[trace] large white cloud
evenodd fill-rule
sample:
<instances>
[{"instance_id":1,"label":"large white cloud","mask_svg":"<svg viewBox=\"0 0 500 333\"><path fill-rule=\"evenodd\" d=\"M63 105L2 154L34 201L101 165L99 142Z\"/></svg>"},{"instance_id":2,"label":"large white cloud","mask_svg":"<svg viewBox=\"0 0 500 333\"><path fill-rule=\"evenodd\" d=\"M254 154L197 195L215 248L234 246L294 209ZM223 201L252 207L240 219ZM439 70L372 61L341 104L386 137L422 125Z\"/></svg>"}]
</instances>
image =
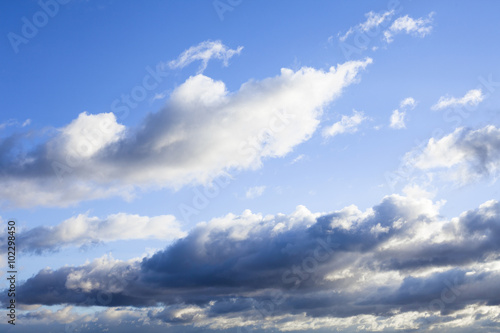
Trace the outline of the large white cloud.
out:
<instances>
[{"instance_id":1,"label":"large white cloud","mask_svg":"<svg viewBox=\"0 0 500 333\"><path fill-rule=\"evenodd\" d=\"M174 90L164 108L158 112L149 114L139 126L127 129L117 122L113 114L107 113L92 115L84 113L68 125L60 129L58 135L30 150L13 155L17 143L7 139L0 148L0 161L4 170L0 192L0 199L12 205L25 207L39 205L62 206L88 199L120 195L127 198L132 196L136 187L167 187L177 188L189 183L207 183L219 174L232 169L246 169L260 167L263 158L283 156L292 151L294 147L310 138L318 126L323 108L341 95L344 88L358 80L358 73L371 63L371 58L363 61L351 61L331 68L327 71L305 67L299 70L282 69L279 75L259 81L251 80L243 84L238 91L229 92L224 83L200 74L191 77Z\"/></svg>"}]
</instances>

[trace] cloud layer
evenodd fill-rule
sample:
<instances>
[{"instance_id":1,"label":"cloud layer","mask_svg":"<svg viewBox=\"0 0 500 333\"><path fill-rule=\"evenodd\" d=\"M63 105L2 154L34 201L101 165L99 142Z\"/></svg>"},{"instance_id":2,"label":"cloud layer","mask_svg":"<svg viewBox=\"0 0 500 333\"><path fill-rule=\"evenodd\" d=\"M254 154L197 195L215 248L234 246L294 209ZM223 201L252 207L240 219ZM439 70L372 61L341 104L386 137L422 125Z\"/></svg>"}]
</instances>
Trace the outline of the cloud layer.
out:
<instances>
[{"instance_id":1,"label":"cloud layer","mask_svg":"<svg viewBox=\"0 0 500 333\"><path fill-rule=\"evenodd\" d=\"M229 92L224 83L200 74L190 77L173 91L164 108L158 112L149 114L136 128L126 128L118 123L113 113L103 113L95 115L83 113L45 142L31 147L23 148L24 142L18 137L5 138L0 147L0 163L2 167L0 199L11 205L25 207L40 205L63 206L83 200L113 196L132 197L136 188L168 187L177 188L190 183L208 183L216 176L228 170L258 168L264 158L285 156L297 145L310 138L318 126L323 107L339 97L344 88L358 80L358 75L372 60L371 59L343 63L326 71L305 67L297 71L282 69L279 75L259 81L247 81L237 92ZM194 59L205 60L220 54L229 57L230 50L203 45L203 50L187 51L176 63L183 64Z\"/></svg>"},{"instance_id":2,"label":"cloud layer","mask_svg":"<svg viewBox=\"0 0 500 333\"><path fill-rule=\"evenodd\" d=\"M451 220L443 220L438 211L443 202L433 202L429 195L419 188L407 188L405 195L386 196L380 204L363 212L353 205L328 214L312 213L301 205L290 215L281 214L265 216L246 211L239 215L230 214L198 225L186 236L165 249L141 260L119 261L107 256L77 267L64 267L56 270L44 269L18 287L20 304L39 304L98 305L110 307L152 307L146 316L151 320L177 325L195 325L222 328L238 326L246 322L263 327L273 325L285 331L287 327L307 329L314 327L341 327L340 320L355 323L363 318L374 325L388 324L395 329L402 324L415 329L442 323L441 319L484 310L500 304L500 263L498 256L500 249L500 203L492 200ZM457 326L467 325L466 319L458 321ZM89 299L93 300L92 304L84 303Z\"/></svg>"}]
</instances>

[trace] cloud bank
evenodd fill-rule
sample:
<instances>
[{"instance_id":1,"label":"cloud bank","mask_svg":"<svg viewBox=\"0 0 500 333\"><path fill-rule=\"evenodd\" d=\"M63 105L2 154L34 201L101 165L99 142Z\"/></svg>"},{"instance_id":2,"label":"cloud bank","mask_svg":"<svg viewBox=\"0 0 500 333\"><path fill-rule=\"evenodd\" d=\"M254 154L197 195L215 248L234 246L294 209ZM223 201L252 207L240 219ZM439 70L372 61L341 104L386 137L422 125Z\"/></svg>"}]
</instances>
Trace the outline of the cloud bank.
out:
<instances>
[{"instance_id":1,"label":"cloud bank","mask_svg":"<svg viewBox=\"0 0 500 333\"><path fill-rule=\"evenodd\" d=\"M26 147L22 139L15 137L5 137L0 145L0 162L3 172L0 176L3 185L0 189L0 201L16 207L47 206L63 206L85 200L114 196L133 197L136 188L178 188L187 184L206 184L218 175L229 170L260 168L263 159L283 156L292 151L294 147L310 138L318 126L323 108L341 95L343 89L358 80L358 75L372 60L367 59L362 61L350 61L325 71L306 67L296 71L284 68L279 75L259 81L251 80L243 84L238 91L229 92L224 83L201 74L190 77L173 91L164 108L158 112L149 114L138 126L130 129L118 123L113 113L90 114L83 113L43 143ZM194 59L208 59L214 56L214 44L182 55L175 63L184 64ZM227 55L230 50L224 49L222 53Z\"/></svg>"},{"instance_id":2,"label":"cloud bank","mask_svg":"<svg viewBox=\"0 0 500 333\"><path fill-rule=\"evenodd\" d=\"M381 203L363 212L353 205L331 213L312 213L301 205L290 215L279 214L264 216L246 210L240 215L231 214L198 224L187 236L149 257L127 261L104 257L80 266L43 270L18 287L20 304L102 305L114 309L134 309L146 306L151 310L144 314L149 320L172 325L194 325L220 329L249 324L262 328L276 327L281 330L304 330L322 327L344 327L365 321L365 330L377 327L416 329L442 325L453 318L455 327L471 325L467 318L498 309L500 290L498 283L500 276L500 202L491 200L450 220L442 219L438 211L443 202L434 202L426 192L416 187L406 189L405 195L389 195ZM89 299L94 300L91 304L84 303Z\"/></svg>"}]
</instances>

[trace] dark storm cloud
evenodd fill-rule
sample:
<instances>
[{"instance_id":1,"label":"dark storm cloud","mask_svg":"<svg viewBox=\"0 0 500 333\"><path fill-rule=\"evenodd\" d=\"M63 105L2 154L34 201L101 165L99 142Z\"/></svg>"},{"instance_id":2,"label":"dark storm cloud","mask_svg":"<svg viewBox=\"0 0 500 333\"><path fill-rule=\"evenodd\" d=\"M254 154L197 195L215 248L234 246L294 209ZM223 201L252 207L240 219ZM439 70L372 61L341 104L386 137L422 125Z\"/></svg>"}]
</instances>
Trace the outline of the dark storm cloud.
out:
<instances>
[{"instance_id":1,"label":"dark storm cloud","mask_svg":"<svg viewBox=\"0 0 500 333\"><path fill-rule=\"evenodd\" d=\"M108 258L101 258L82 266L42 271L18 287L20 302L26 304L58 304L120 306L166 306L164 311L150 316L171 323L186 323L198 320L197 312L210 317L241 315L255 315L255 311L263 316L304 313L312 318L331 317L347 317L363 314L392 316L395 311L439 311L445 314L461 309L470 304L498 305L500 299L499 274L476 265L490 264L499 257L500 203L490 201L449 221L439 221L438 206L428 199L391 195L370 210L363 212L352 206L330 214L318 216L299 206L294 214L265 217L246 211L240 216L229 215L197 226L186 236L167 248L139 261L124 262ZM421 236L430 228L435 228L431 235ZM184 307L193 307L189 311L179 310ZM422 274L427 269L439 269Z\"/></svg>"}]
</instances>

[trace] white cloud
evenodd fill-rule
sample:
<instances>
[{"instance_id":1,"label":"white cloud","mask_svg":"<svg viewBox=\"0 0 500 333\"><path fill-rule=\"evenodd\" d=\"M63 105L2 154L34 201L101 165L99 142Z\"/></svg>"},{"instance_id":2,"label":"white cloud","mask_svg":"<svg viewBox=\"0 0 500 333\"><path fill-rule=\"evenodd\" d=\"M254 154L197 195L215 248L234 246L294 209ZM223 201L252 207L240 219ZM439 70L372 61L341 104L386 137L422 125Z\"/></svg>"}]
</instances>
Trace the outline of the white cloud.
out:
<instances>
[{"instance_id":1,"label":"white cloud","mask_svg":"<svg viewBox=\"0 0 500 333\"><path fill-rule=\"evenodd\" d=\"M303 154L301 154L299 155L290 162L290 164L294 164L304 159L305 157L305 155Z\"/></svg>"},{"instance_id":2,"label":"white cloud","mask_svg":"<svg viewBox=\"0 0 500 333\"><path fill-rule=\"evenodd\" d=\"M103 219L82 214L72 217L54 226L43 226L19 232L17 236L22 244L19 250L40 253L44 251L51 251L70 246L79 246L112 241L142 239L152 239L171 240L186 236L185 232L181 230L181 224L173 215L163 215L152 217L141 216L122 213L119 213L110 215Z\"/></svg>"},{"instance_id":3,"label":"white cloud","mask_svg":"<svg viewBox=\"0 0 500 333\"><path fill-rule=\"evenodd\" d=\"M406 111L401 111L401 112L397 109L395 110L394 110L390 118L390 127L396 129L401 129L406 127L405 122Z\"/></svg>"},{"instance_id":4,"label":"white cloud","mask_svg":"<svg viewBox=\"0 0 500 333\"><path fill-rule=\"evenodd\" d=\"M324 128L322 133L323 137L332 137L344 133L355 133L358 129L358 125L362 123L362 122L368 118L364 116L364 113L359 111L353 110L353 115L349 116L343 115L340 121L335 123L327 128Z\"/></svg>"},{"instance_id":5,"label":"white cloud","mask_svg":"<svg viewBox=\"0 0 500 333\"><path fill-rule=\"evenodd\" d=\"M480 129L474 130L462 128L458 128L452 133L438 140L431 138L421 153L416 157L411 157L416 167L423 170L430 170L443 168L447 170L441 174L443 178L455 181L463 184L479 180L485 177L490 176L495 177L500 167L500 130L494 126L490 125Z\"/></svg>"},{"instance_id":6,"label":"white cloud","mask_svg":"<svg viewBox=\"0 0 500 333\"><path fill-rule=\"evenodd\" d=\"M401 111L397 109L394 110L390 118L390 127L395 129L399 129L406 128L405 120L407 111L412 110L414 109L417 103L416 102L412 97L409 97L400 102L400 107Z\"/></svg>"},{"instance_id":7,"label":"white cloud","mask_svg":"<svg viewBox=\"0 0 500 333\"><path fill-rule=\"evenodd\" d=\"M241 45L236 49L230 49L219 41L205 41L186 50L175 60L170 61L168 65L171 69L182 68L188 65L194 61L201 60L202 63L199 69L198 73L201 73L205 70L210 59L217 59L222 60L224 66L228 66L228 60L235 55L239 55L243 48Z\"/></svg>"},{"instance_id":8,"label":"white cloud","mask_svg":"<svg viewBox=\"0 0 500 333\"><path fill-rule=\"evenodd\" d=\"M60 135L55 139L48 143L49 154L59 155L60 154L69 155L74 159L88 159L111 144L116 142L122 138L126 127L117 123L114 113L103 113L94 115L83 112L74 120L71 123L60 130Z\"/></svg>"},{"instance_id":9,"label":"white cloud","mask_svg":"<svg viewBox=\"0 0 500 333\"><path fill-rule=\"evenodd\" d=\"M254 186L256 187L252 187L247 190L245 195L247 199L253 199L261 196L264 192L266 188L266 186Z\"/></svg>"},{"instance_id":10,"label":"white cloud","mask_svg":"<svg viewBox=\"0 0 500 333\"><path fill-rule=\"evenodd\" d=\"M365 14L366 19L367 20L359 24L354 27L349 28L349 30L343 35L339 37L339 40L343 42L353 33L356 31L366 32L381 25L384 21L391 18L394 13L394 10L386 11L387 12L377 13L371 11Z\"/></svg>"},{"instance_id":11,"label":"white cloud","mask_svg":"<svg viewBox=\"0 0 500 333\"><path fill-rule=\"evenodd\" d=\"M23 122L21 126L23 127L27 126L31 124L31 119L27 118L29 119L27 119Z\"/></svg>"},{"instance_id":12,"label":"white cloud","mask_svg":"<svg viewBox=\"0 0 500 333\"><path fill-rule=\"evenodd\" d=\"M414 109L417 103L416 102L412 97L409 97L400 102L400 107L403 108L407 108Z\"/></svg>"},{"instance_id":13,"label":"white cloud","mask_svg":"<svg viewBox=\"0 0 500 333\"><path fill-rule=\"evenodd\" d=\"M327 71L305 67L295 71L283 68L279 75L259 81L251 80L243 84L238 91L229 92L223 82L214 80L201 74L190 77L173 91L162 110L149 114L139 126L129 129L118 123L114 115L110 113L91 115L84 113L68 125L59 130L57 135L34 149L7 163L0 188L0 198L15 206L25 207L39 205L62 206L85 200L119 195L129 199L134 195L136 188L179 188L187 184L207 184L217 176L230 170L254 169L261 166L263 158L284 156L293 150L295 146L309 139L318 127L324 107L340 96L344 88L358 81L358 74L373 60L367 59L363 61L351 61L331 68ZM7 148L2 158L9 159L10 155ZM354 122L362 116L354 115ZM348 131L355 130L347 126Z\"/></svg>"},{"instance_id":14,"label":"white cloud","mask_svg":"<svg viewBox=\"0 0 500 333\"><path fill-rule=\"evenodd\" d=\"M484 96L481 89L472 89L467 92L464 96L460 98L445 96L441 96L437 103L430 108L433 110L439 110L447 108L459 107L470 106L475 106L484 100Z\"/></svg>"},{"instance_id":15,"label":"white cloud","mask_svg":"<svg viewBox=\"0 0 500 333\"><path fill-rule=\"evenodd\" d=\"M392 43L394 35L402 32L423 38L433 30L431 25L433 13L432 11L427 18L423 18L413 19L407 15L396 19L389 28L389 29L384 32L384 37L387 43Z\"/></svg>"}]
</instances>

